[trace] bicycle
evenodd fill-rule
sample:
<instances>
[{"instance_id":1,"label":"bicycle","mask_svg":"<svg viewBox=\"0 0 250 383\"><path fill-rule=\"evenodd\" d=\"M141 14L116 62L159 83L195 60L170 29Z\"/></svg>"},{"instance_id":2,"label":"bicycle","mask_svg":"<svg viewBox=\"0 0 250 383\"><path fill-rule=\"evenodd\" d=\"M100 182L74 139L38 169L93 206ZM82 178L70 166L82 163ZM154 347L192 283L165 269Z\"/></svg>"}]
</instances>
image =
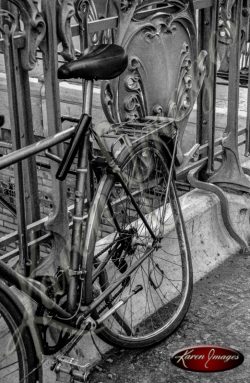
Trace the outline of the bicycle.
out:
<instances>
[{"instance_id":1,"label":"bicycle","mask_svg":"<svg viewBox=\"0 0 250 383\"><path fill-rule=\"evenodd\" d=\"M150 346L166 338L180 325L189 307L192 293L192 267L188 241L174 178L175 157L178 135L173 119L148 117L141 121L129 122L112 126L100 137L91 123L91 113L94 79L110 79L120 75L126 69L127 57L122 47L113 44L107 45L101 44L90 49L88 53L69 63L63 64L58 71L58 79L82 78L86 81L84 111L76 127L68 136L71 140L57 173L57 178L63 182L78 152L78 160L76 182L76 196L73 222L70 267L66 270L60 268L52 281L45 278L41 281L23 276L0 260L0 332L3 346L0 352L0 373L5 382L36 382L39 377L41 356L61 352L56 356L54 368L58 373L63 362L69 365L72 378L81 380L86 372L80 375L78 369L67 355L86 331L97 331L98 336L112 345L124 348L140 348ZM11 289L12 284L32 299L34 311L29 315ZM42 144L31 146L28 151L22 150L18 153L19 160L44 149L48 140ZM89 183L98 185L89 207L86 203L86 187ZM48 330L53 328L57 335L56 344L50 345L47 338ZM50 147L63 140L61 134L59 138L50 141ZM84 230L83 218L87 208L87 224ZM99 149L94 150L91 143L95 140ZM12 164L16 159L15 153L11 153ZM107 144L110 137L113 141L111 147Z\"/></svg>"}]
</instances>

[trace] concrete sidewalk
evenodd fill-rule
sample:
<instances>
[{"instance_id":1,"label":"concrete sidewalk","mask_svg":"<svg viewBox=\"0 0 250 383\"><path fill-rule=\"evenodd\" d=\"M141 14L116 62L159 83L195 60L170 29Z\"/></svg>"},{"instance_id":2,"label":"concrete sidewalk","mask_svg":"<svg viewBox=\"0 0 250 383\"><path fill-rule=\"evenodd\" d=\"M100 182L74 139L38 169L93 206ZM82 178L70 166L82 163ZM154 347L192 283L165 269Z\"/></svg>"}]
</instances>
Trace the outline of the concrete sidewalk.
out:
<instances>
[{"instance_id":1,"label":"concrete sidewalk","mask_svg":"<svg viewBox=\"0 0 250 383\"><path fill-rule=\"evenodd\" d=\"M250 257L236 253L202 279L194 286L193 299L187 316L177 332L169 338L151 349L138 351L124 351L114 350L110 356L112 363L105 362L100 364L102 371L94 371L90 378L90 383L105 383L109 382L130 383L248 383L250 374L250 273ZM200 344L212 344L235 348L242 352L245 358L244 363L235 369L230 371L210 374L206 373L192 373L181 370L171 364L170 359L171 354L182 348Z\"/></svg>"}]
</instances>

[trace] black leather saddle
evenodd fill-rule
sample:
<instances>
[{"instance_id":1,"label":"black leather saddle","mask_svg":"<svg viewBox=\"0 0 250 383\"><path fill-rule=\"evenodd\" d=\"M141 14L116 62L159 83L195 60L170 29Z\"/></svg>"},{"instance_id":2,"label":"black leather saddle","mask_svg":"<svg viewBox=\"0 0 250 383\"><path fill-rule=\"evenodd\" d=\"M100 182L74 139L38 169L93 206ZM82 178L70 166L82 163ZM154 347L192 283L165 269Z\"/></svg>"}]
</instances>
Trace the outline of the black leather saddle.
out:
<instances>
[{"instance_id":1,"label":"black leather saddle","mask_svg":"<svg viewBox=\"0 0 250 383\"><path fill-rule=\"evenodd\" d=\"M78 59L63 65L58 69L58 78L60 79L81 78L87 80L105 80L112 79L119 76L126 68L128 64L128 58L123 48L120 46L113 44L108 45L106 44L102 44L95 46L91 47L87 54L81 55Z\"/></svg>"}]
</instances>

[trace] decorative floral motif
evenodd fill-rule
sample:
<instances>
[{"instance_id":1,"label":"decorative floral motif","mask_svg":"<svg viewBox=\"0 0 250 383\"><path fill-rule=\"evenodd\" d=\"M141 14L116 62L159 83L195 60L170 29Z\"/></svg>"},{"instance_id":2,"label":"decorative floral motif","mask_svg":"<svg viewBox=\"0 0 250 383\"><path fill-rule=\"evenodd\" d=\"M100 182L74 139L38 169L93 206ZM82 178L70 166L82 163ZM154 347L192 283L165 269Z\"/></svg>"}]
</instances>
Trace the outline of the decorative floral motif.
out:
<instances>
[{"instance_id":1,"label":"decorative floral motif","mask_svg":"<svg viewBox=\"0 0 250 383\"><path fill-rule=\"evenodd\" d=\"M181 58L180 71L178 83L177 93L176 106L177 116L174 116L178 119L182 119L185 117L191 106L191 91L193 86L192 81L192 72L191 70L192 64L189 47L187 43L183 43L183 48L181 52Z\"/></svg>"},{"instance_id":2,"label":"decorative floral motif","mask_svg":"<svg viewBox=\"0 0 250 383\"><path fill-rule=\"evenodd\" d=\"M165 23L161 22L163 23L159 23L156 27L152 25L153 26L149 26L145 27L145 40L149 42L150 42L150 40L156 37L160 37L162 33L163 34L172 34L175 30L176 32L176 26L172 24L167 23L167 22Z\"/></svg>"},{"instance_id":3,"label":"decorative floral motif","mask_svg":"<svg viewBox=\"0 0 250 383\"><path fill-rule=\"evenodd\" d=\"M142 79L140 73L140 69L143 70L142 64L138 57L135 56L130 58L128 66L128 69L130 73L125 79L125 87L128 92L132 92L133 94L126 97L124 101L124 108L126 112L126 120L129 120L141 117L147 113L147 109L145 99L145 92L144 92Z\"/></svg>"},{"instance_id":4,"label":"decorative floral motif","mask_svg":"<svg viewBox=\"0 0 250 383\"><path fill-rule=\"evenodd\" d=\"M163 106L158 104L154 106L153 109L153 115L159 116L163 116Z\"/></svg>"},{"instance_id":5,"label":"decorative floral motif","mask_svg":"<svg viewBox=\"0 0 250 383\"><path fill-rule=\"evenodd\" d=\"M182 51L181 50L180 68L176 91L174 100L171 100L169 106L169 115L176 119L177 124L187 118L193 107L194 103L203 84L204 78L206 71L206 67L204 63L207 56L207 51L201 51L197 60L197 68L195 68L191 58L189 45L185 41ZM197 74L193 79L193 73Z\"/></svg>"},{"instance_id":6,"label":"decorative floral motif","mask_svg":"<svg viewBox=\"0 0 250 383\"><path fill-rule=\"evenodd\" d=\"M110 17L116 11L119 15L120 25L118 29L115 41L122 45L129 54L129 64L127 70L117 79L106 82L102 89L102 99L105 112L109 121L117 122L134 119L147 115L167 116L170 110L170 102L173 108L171 113L176 116L180 113L183 117L190 112L193 105L193 96L197 87L193 86L193 75L197 67L191 69L191 60L195 62L197 55L195 44L191 46L192 42L196 37L196 30L194 16L188 0L159 0L157 4L164 6L164 11L159 10L150 14L141 15L139 11L148 10L156 2L148 0L141 1L137 0L128 0L121 3L120 0L109 0ZM186 40L191 45L183 44L183 33L186 34ZM176 52L176 45L181 50L181 56ZM171 57L174 53L176 60ZM166 77L162 76L166 70ZM131 11L134 6L134 12Z\"/></svg>"},{"instance_id":7,"label":"decorative floral motif","mask_svg":"<svg viewBox=\"0 0 250 383\"><path fill-rule=\"evenodd\" d=\"M144 114L142 111L142 109L139 97L135 94L133 94L131 95L126 97L124 101L124 107L127 113L126 114L126 120L135 120L143 116Z\"/></svg>"}]
</instances>

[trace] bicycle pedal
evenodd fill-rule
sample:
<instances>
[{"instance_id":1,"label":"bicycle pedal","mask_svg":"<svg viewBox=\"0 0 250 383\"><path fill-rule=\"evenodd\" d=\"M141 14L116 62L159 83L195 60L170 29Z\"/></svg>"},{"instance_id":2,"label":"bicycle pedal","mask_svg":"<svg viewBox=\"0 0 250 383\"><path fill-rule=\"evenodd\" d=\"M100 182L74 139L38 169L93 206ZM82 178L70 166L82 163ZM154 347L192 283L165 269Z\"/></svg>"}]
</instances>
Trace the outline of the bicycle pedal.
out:
<instances>
[{"instance_id":1,"label":"bicycle pedal","mask_svg":"<svg viewBox=\"0 0 250 383\"><path fill-rule=\"evenodd\" d=\"M56 375L56 382L72 383L77 382L86 382L90 373L91 366L88 362L86 365L82 365L77 359L70 357L62 355L61 355L56 358L56 363L54 368Z\"/></svg>"}]
</instances>

